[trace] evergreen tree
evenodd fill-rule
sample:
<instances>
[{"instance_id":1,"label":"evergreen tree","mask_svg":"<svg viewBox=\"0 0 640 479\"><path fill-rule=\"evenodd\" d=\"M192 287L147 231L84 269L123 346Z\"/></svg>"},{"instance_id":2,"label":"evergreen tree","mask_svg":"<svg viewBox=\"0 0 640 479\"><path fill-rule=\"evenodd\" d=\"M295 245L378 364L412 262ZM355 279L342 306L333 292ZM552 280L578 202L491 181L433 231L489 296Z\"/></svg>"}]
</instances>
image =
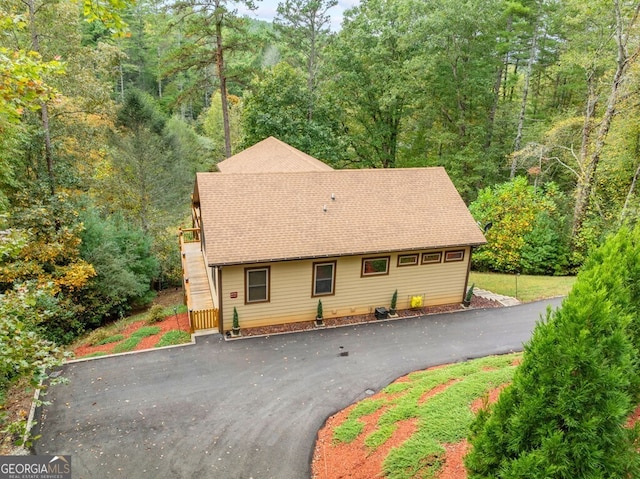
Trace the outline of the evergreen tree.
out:
<instances>
[{"instance_id":1,"label":"evergreen tree","mask_svg":"<svg viewBox=\"0 0 640 479\"><path fill-rule=\"evenodd\" d=\"M504 391L492 409L480 411L471 432L472 452L464 459L471 478L493 477L498 478L611 478L640 477L640 459L637 444L639 430L625 427L626 421L636 406L639 396L637 335L640 309L637 298L640 269L640 226L632 232L624 229L605 243L593 256L579 275L574 288L559 310L548 312L546 319L538 324L530 341L526 346L522 363L515 375L512 385Z\"/></svg>"}]
</instances>

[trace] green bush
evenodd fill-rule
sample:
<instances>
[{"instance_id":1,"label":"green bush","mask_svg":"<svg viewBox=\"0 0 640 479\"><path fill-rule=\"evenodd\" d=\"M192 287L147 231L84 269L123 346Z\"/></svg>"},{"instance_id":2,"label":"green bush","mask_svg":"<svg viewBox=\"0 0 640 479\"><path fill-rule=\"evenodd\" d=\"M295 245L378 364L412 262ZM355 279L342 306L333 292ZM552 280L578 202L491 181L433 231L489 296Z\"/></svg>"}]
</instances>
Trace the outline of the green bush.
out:
<instances>
[{"instance_id":1,"label":"green bush","mask_svg":"<svg viewBox=\"0 0 640 479\"><path fill-rule=\"evenodd\" d=\"M637 405L640 395L637 337L640 308L638 301L640 273L640 226L633 231L622 230L593 254L578 277L573 289L558 311L547 313L545 320L538 323L510 387L505 390L491 410L479 414L471 429L470 439L473 449L465 461L470 479L491 477L500 478L545 477L562 478L615 477L640 477L640 456L637 449L639 430L625 427L628 418Z\"/></svg>"},{"instance_id":2,"label":"green bush","mask_svg":"<svg viewBox=\"0 0 640 479\"><path fill-rule=\"evenodd\" d=\"M166 316L165 309L162 305L154 304L150 309L148 314L147 323L152 324L164 320Z\"/></svg>"},{"instance_id":3,"label":"green bush","mask_svg":"<svg viewBox=\"0 0 640 479\"><path fill-rule=\"evenodd\" d=\"M469 208L474 218L485 230L487 244L480 247L473 255L473 268L479 271L490 271L508 273L519 272L527 274L559 274L566 273L568 261L567 235L565 231L566 219L561 215L560 195L557 187L553 184L547 184L543 188L530 186L526 178L519 177L509 182L483 189Z\"/></svg>"}]
</instances>

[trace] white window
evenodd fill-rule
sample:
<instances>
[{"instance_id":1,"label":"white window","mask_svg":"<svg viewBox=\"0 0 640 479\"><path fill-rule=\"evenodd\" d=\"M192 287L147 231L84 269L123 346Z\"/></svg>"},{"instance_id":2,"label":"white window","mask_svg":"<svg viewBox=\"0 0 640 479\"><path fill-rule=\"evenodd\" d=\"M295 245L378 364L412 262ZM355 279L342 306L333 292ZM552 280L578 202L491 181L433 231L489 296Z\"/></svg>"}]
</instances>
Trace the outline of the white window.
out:
<instances>
[{"instance_id":1,"label":"white window","mask_svg":"<svg viewBox=\"0 0 640 479\"><path fill-rule=\"evenodd\" d=\"M249 268L245 269L245 303L264 302L269 302L269 285L270 267L263 267L261 268Z\"/></svg>"},{"instance_id":2,"label":"white window","mask_svg":"<svg viewBox=\"0 0 640 479\"><path fill-rule=\"evenodd\" d=\"M315 296L330 295L334 294L335 276L336 263L334 260L333 262L313 263L313 290L312 295Z\"/></svg>"}]
</instances>

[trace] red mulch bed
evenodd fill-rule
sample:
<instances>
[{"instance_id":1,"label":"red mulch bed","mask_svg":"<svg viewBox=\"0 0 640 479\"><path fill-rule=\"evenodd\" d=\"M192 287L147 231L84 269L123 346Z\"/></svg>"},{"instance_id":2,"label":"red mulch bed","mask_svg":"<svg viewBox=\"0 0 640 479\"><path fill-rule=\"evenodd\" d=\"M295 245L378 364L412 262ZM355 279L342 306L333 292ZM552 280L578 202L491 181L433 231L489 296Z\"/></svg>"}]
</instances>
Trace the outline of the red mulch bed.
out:
<instances>
[{"instance_id":1,"label":"red mulch bed","mask_svg":"<svg viewBox=\"0 0 640 479\"><path fill-rule=\"evenodd\" d=\"M318 433L316 444L312 461L312 479L366 479L383 477L382 466L384 459L392 448L398 446L411 437L415 430L416 424L410 420L398 422L398 430L377 450L372 455L364 444L364 438L374 430L379 418L387 408L384 407L372 414L360 418L365 424L364 429L357 439L348 444L333 444L333 430L347 419L351 411L357 404L352 405L330 417ZM443 445L446 451L444 463L437 475L436 479L467 479L467 474L463 460L471 446L466 439L456 443ZM470 409L475 413L486 404L496 403L501 391L510 383L505 383L491 390L487 397L479 399L470 404ZM457 381L453 380L439 385L419 398L422 403ZM629 419L627 426L632 427L640 418L640 405ZM406 377L400 378L395 382L406 381ZM436 366L434 369L444 366Z\"/></svg>"},{"instance_id":2,"label":"red mulch bed","mask_svg":"<svg viewBox=\"0 0 640 479\"><path fill-rule=\"evenodd\" d=\"M133 350L136 351L152 349L166 332L173 330L181 330L189 332L188 313L180 313L182 314L168 316L162 321L148 324L146 320L141 320L133 323L120 333L124 335L126 339L133 333L142 327L147 326L156 326L160 328L160 332L154 335L143 338ZM93 345L84 345L74 349L75 358L81 358L98 352L111 353L116 345L123 341L101 345L91 346Z\"/></svg>"}]
</instances>

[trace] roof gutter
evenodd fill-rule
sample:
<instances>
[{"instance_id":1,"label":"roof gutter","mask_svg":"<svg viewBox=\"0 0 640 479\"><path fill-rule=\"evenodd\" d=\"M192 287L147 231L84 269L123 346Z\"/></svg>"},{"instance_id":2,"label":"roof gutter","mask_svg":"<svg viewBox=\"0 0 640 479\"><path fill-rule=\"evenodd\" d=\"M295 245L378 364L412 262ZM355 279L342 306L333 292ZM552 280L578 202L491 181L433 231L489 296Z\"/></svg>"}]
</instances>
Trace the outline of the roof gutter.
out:
<instances>
[{"instance_id":1,"label":"roof gutter","mask_svg":"<svg viewBox=\"0 0 640 479\"><path fill-rule=\"evenodd\" d=\"M367 251L348 253L329 254L302 256L279 258L272 258L254 259L242 261L235 261L215 263L209 263L209 267L235 266L240 265L264 263L270 263L294 261L308 260L341 257L399 253L409 252L421 250L449 249L454 248L469 247L474 248L487 243L486 242L459 244L455 244L425 247L409 248L394 250L381 250Z\"/></svg>"}]
</instances>

